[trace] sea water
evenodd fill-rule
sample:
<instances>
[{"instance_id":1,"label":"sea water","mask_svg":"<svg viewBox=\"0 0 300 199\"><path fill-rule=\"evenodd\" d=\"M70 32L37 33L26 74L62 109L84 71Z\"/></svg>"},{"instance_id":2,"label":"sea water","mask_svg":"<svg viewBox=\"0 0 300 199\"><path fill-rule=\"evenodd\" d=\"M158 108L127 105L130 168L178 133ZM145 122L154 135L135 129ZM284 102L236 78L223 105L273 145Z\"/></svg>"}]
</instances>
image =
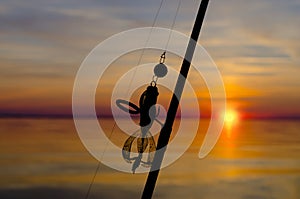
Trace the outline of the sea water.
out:
<instances>
[{"instance_id":1,"label":"sea water","mask_svg":"<svg viewBox=\"0 0 300 199\"><path fill-rule=\"evenodd\" d=\"M203 159L199 159L198 154L209 120L202 120L196 138L186 152L175 162L161 170L157 183L153 198L212 198L249 199L270 198L279 199L286 198L300 199L300 120L243 120L228 129L225 125L220 138L211 153ZM72 119L31 119L1 118L0 123L0 178L0 198L26 198L35 199L45 198L84 199L99 163L83 145L77 133ZM134 174L121 172L100 164L90 191L89 198L140 198L147 174ZM120 147L120 154L122 144L128 136L117 129L110 137L115 144ZM109 133L114 121L110 119L100 119L100 123Z\"/></svg>"}]
</instances>

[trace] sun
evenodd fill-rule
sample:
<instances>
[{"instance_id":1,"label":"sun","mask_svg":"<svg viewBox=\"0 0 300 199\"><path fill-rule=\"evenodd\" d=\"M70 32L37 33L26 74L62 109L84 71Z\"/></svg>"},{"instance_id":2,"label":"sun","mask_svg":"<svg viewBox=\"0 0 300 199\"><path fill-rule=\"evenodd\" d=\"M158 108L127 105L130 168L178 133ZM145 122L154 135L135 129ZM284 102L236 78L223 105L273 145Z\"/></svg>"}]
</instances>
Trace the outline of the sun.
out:
<instances>
[{"instance_id":1,"label":"sun","mask_svg":"<svg viewBox=\"0 0 300 199\"><path fill-rule=\"evenodd\" d=\"M224 115L224 121L227 126L231 126L235 124L236 122L237 124L238 119L238 115L237 111L236 111L232 109L228 109L228 111L227 109Z\"/></svg>"}]
</instances>

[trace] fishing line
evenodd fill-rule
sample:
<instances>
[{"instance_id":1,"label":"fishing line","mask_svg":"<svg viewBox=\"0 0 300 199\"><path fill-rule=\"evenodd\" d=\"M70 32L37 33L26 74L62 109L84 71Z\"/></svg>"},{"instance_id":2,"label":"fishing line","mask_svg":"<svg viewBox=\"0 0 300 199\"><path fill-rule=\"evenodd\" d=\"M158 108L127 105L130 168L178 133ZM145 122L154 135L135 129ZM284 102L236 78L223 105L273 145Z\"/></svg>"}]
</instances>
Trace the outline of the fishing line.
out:
<instances>
[{"instance_id":1,"label":"fishing line","mask_svg":"<svg viewBox=\"0 0 300 199\"><path fill-rule=\"evenodd\" d=\"M161 0L159 7L154 18L154 20L152 24L151 29L149 33L143 49L142 50L141 54L137 63L137 65L140 65L142 58L144 55L146 46L147 46L151 36L153 29L153 28L155 25L164 1L165 0ZM102 160L107 149L108 143L108 141L107 141L102 154L99 161L95 171L91 182L89 185L88 190L86 194L85 199L88 199L93 185L96 177L101 165L101 160ZM129 91L132 84L134 78L136 74L137 68L135 68L133 75L129 83L129 85L126 94L127 95ZM115 120L111 131L108 137L109 141L110 140L114 131L116 127L116 123Z\"/></svg>"},{"instance_id":2,"label":"fishing line","mask_svg":"<svg viewBox=\"0 0 300 199\"><path fill-rule=\"evenodd\" d=\"M150 30L146 41L143 49L142 50L141 54L137 63L137 66L139 66L140 65L145 52L146 48L148 44L153 31L153 29L157 21L157 19L158 17L163 4L164 0L161 0L160 6L159 7L157 11L153 22ZM137 71L137 67L133 70L133 75L129 83L128 89L126 93L128 94Z\"/></svg>"},{"instance_id":3,"label":"fishing line","mask_svg":"<svg viewBox=\"0 0 300 199\"><path fill-rule=\"evenodd\" d=\"M171 38L173 29L174 29L175 23L179 12L181 5L181 1L183 0L179 0L176 11L175 16L174 16L172 24L168 38L165 48L165 52L166 52Z\"/></svg>"}]
</instances>

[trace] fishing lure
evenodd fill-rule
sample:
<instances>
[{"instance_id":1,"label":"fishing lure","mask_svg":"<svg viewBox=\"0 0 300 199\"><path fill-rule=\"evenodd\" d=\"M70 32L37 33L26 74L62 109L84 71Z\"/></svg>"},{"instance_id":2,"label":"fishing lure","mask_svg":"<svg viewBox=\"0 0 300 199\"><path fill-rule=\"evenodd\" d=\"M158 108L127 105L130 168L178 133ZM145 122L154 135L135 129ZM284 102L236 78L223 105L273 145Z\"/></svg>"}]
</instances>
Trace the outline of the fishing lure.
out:
<instances>
[{"instance_id":1,"label":"fishing lure","mask_svg":"<svg viewBox=\"0 0 300 199\"><path fill-rule=\"evenodd\" d=\"M158 78L164 77L167 73L167 68L164 63L165 59L165 51L161 56L159 64L156 65L154 69L154 75L150 84L146 89L141 95L139 101L139 107L131 102L124 100L120 99L116 100L116 105L122 110L131 114L140 114L140 119L139 123L140 129L133 133L125 142L123 146L122 153L124 160L129 163L133 163L132 168L132 172L135 173L136 169L141 165L145 167L150 167L153 161L154 155L156 148L155 141L150 131L150 127L151 128L154 121L157 121L162 127L162 124L157 118L161 109L156 110L155 106L157 102L157 99L159 94L157 86L157 82ZM138 156L134 157L130 157L133 143L136 138ZM142 161L143 153L148 149L148 156L146 161ZM128 105L131 109L126 108L124 105Z\"/></svg>"}]
</instances>

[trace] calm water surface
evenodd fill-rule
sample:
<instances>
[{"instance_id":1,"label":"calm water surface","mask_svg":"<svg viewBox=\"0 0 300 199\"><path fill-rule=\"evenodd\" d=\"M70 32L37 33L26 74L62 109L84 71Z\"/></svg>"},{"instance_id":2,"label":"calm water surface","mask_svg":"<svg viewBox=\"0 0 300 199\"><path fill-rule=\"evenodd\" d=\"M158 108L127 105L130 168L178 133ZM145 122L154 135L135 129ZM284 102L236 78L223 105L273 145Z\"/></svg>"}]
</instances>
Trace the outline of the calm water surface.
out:
<instances>
[{"instance_id":1,"label":"calm water surface","mask_svg":"<svg viewBox=\"0 0 300 199\"><path fill-rule=\"evenodd\" d=\"M300 121L278 120L250 121L240 121L238 125L231 128L225 128L214 150L204 159L199 159L197 155L209 121L201 121L198 135L190 148L181 158L161 171L153 198L228 198L232 199L287 198L300 199ZM98 163L83 146L78 136L72 119L0 119L0 169L0 198L23 198L38 199L43 198L84 199ZM122 173L101 165L91 190L90 198L139 198L146 178L146 174L132 174ZM121 145L126 137L117 130L111 138L117 145ZM113 120L105 119L100 122L104 129L109 130L113 124Z\"/></svg>"}]
</instances>

